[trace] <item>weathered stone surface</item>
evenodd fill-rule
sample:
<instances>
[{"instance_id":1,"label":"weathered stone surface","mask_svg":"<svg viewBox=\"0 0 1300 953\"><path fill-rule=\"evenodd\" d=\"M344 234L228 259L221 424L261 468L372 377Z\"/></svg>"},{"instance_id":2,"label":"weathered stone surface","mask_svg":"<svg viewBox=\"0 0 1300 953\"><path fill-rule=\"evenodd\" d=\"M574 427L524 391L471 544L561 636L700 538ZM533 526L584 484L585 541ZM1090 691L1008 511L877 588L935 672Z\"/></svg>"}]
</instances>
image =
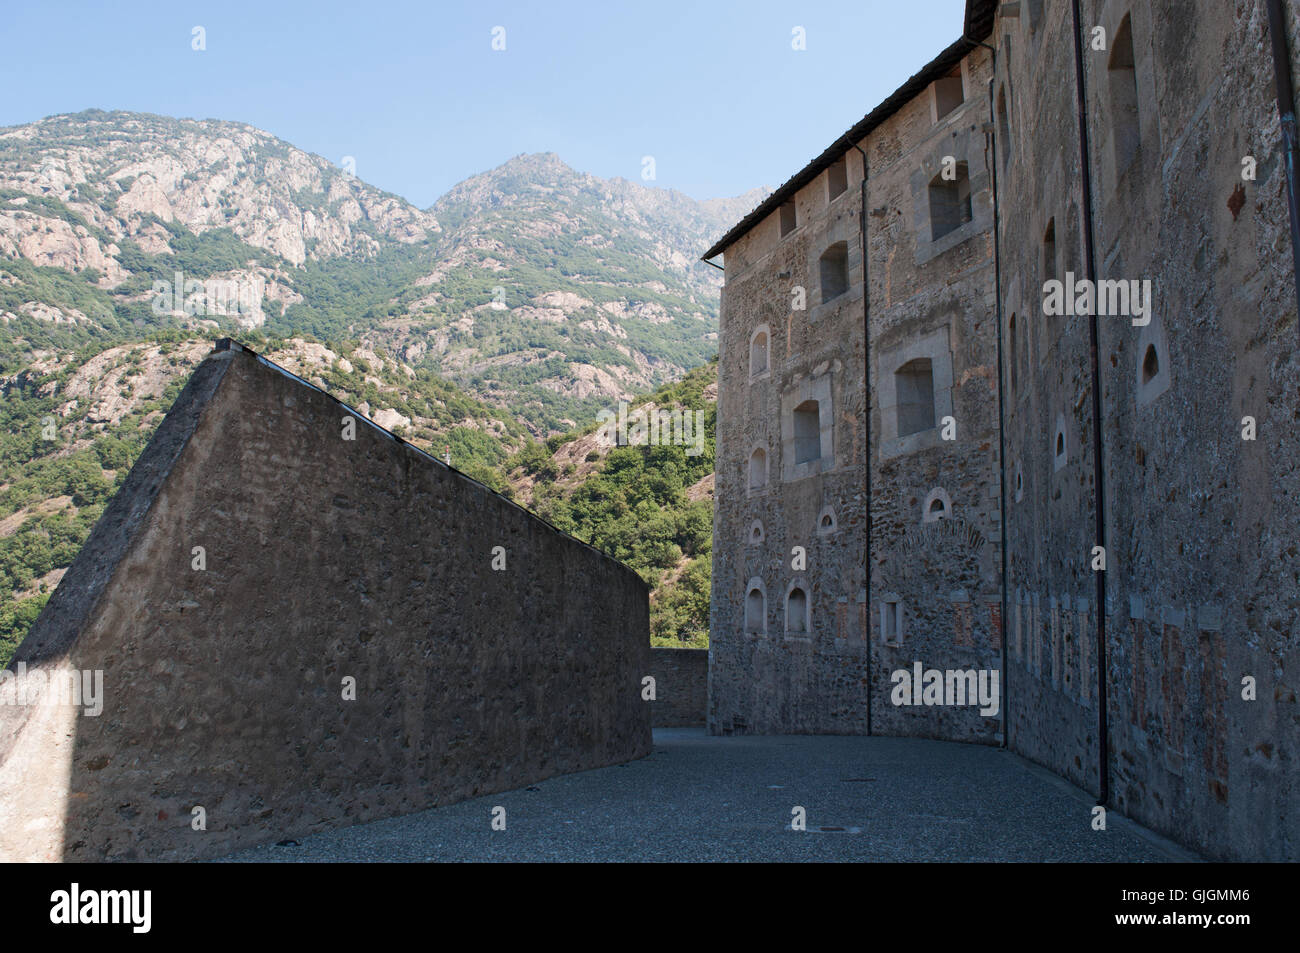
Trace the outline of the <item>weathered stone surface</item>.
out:
<instances>
[{"instance_id":1,"label":"weathered stone surface","mask_svg":"<svg viewBox=\"0 0 1300 953\"><path fill-rule=\"evenodd\" d=\"M656 679L656 699L651 707L653 727L704 726L706 719L708 683L708 650L653 647L651 651L651 674Z\"/></svg>"},{"instance_id":2,"label":"weathered stone surface","mask_svg":"<svg viewBox=\"0 0 1300 953\"><path fill-rule=\"evenodd\" d=\"M1146 328L1123 316L1098 316L1107 551L1106 662L1110 781L1114 803L1133 818L1217 858L1295 860L1300 854L1300 708L1296 708L1300 495L1296 298L1275 92L1263 0L1232 4L1083 2L1083 24L1106 28L1108 51L1084 49L1098 278L1151 281L1154 303ZM1012 163L1001 169L1004 314L1022 323L1017 388L1006 378L1008 464L1023 474L1024 498L1008 502L1010 744L1093 791L1099 780L1095 577L1090 566L1096 515L1088 318L1043 315L1043 236L1054 219L1059 272L1084 277L1079 140L1069 4L1048 2L1037 26L1004 18L994 28L1000 59L998 81L1011 91ZM1111 64L1127 15L1134 54L1138 137L1127 166L1116 149L1120 123ZM1057 469L1051 440L1059 419L1066 427L1067 461ZM1290 48L1300 78L1300 20L1292 6ZM1159 368L1148 382L1142 365L1152 344ZM1257 680L1257 702L1242 699L1244 676ZM1242 440L1242 419L1256 418L1258 439ZM1254 181L1242 179L1244 156L1259 163Z\"/></svg>"},{"instance_id":3,"label":"weathered stone surface","mask_svg":"<svg viewBox=\"0 0 1300 953\"><path fill-rule=\"evenodd\" d=\"M714 560L711 619L710 728L719 733L867 733L881 733L992 742L1001 724L971 707L899 707L891 704L892 673L922 662L926 669L997 669L998 645L993 606L999 599L996 366L990 191L981 134L991 58L981 49L961 63L966 101L936 123L931 90L907 104L858 144L869 156L868 216L873 434L882 451L871 460L873 578L868 602L866 578L866 424L860 211L863 165L857 149L847 151L847 190L833 196L826 171L796 193L797 229L782 238L777 211L727 249L721 320ZM913 223L916 203L949 154L965 165L972 185L971 221L936 243ZM936 403L934 426L900 437L894 373L917 356L933 360ZM795 463L792 415L797 404L817 399L824 433L820 466ZM846 244L848 291L829 301L822 285L821 255L840 241ZM745 630L745 599L752 580L762 581L767 617L759 635ZM795 585L810 597L810 632L791 631L785 601ZM900 603L905 634L896 646L882 634L884 598ZM748 460L756 446L767 452L767 486L748 487ZM766 370L751 374L751 343L760 329L772 342ZM951 503L945 518L928 522L925 503L938 490ZM942 416L955 419L955 440L942 439ZM795 570L795 546L806 551L807 569ZM798 287L806 291L806 310L794 309ZM756 522L762 526L762 542L752 541Z\"/></svg>"},{"instance_id":4,"label":"weathered stone surface","mask_svg":"<svg viewBox=\"0 0 1300 953\"><path fill-rule=\"evenodd\" d=\"M873 731L993 741L998 725L967 710L891 707L886 676L915 657L936 668L997 667L1006 638L1006 733L1011 747L1096 792L1106 763L1112 806L1214 858L1296 860L1300 846L1300 710L1297 706L1300 491L1300 356L1284 170L1264 0L1225 4L1083 0L1081 14L1097 278L1151 283L1149 313L1097 317L1101 430L1093 431L1090 318L1044 314L1045 281L1087 275L1071 4L1049 1L999 5L988 44L963 56L964 105L939 117L934 82L856 144L870 155L868 194L871 405L870 448L864 438L862 285L856 223L863 168L856 148L846 150L848 191L830 200L826 170L794 195L798 227L783 238L777 209L727 247L721 335L710 712L712 732L865 731L869 698ZM831 369L835 457L811 473L787 466L786 395L813 396L807 381ZM905 388L889 379L902 360L932 360L936 414L952 413L959 438L950 444L898 429ZM926 183L945 152L968 164L972 221L934 241ZM811 634L787 632L792 546L808 547ZM848 242L849 291L829 306L819 302L819 255L837 241ZM1100 606L1093 562L1099 499L1104 505L1106 601ZM768 594L761 632L746 632L744 598L755 580ZM882 645L882 602L904 606L902 645ZM1000 285L993 270L989 162L997 162ZM871 580L865 574L865 464L871 450ZM760 329L773 341L767 368L751 374L750 343ZM749 489L748 460L755 446L765 449L766 487ZM941 487L951 502L948 517L928 523L920 511ZM1300 77L1300 16L1288 16L1294 77ZM822 538L812 528L823 507L834 507L838 529ZM1105 685L1109 745L1101 752L1098 683ZM998 460L998 396L1004 400L1006 461ZM1007 567L1001 567L1001 486L1005 483ZM807 288L809 311L791 309L792 287ZM1100 671L1099 628L1105 620L1105 665Z\"/></svg>"},{"instance_id":5,"label":"weathered stone surface","mask_svg":"<svg viewBox=\"0 0 1300 953\"><path fill-rule=\"evenodd\" d=\"M216 856L246 845L407 812L642 756L650 748L650 709L640 696L640 679L649 669L647 589L635 573L375 427L331 398L242 350L217 352L201 365L12 662L103 672L104 710L100 716L71 715L68 706L0 706L0 855L7 859L175 859ZM343 417L357 416L355 440L343 440ZM207 831L192 830L193 808L205 809ZM496 546L505 548L506 570L491 568ZM344 700L344 679L355 679L356 700ZM203 547L206 569L194 569L194 547Z\"/></svg>"}]
</instances>

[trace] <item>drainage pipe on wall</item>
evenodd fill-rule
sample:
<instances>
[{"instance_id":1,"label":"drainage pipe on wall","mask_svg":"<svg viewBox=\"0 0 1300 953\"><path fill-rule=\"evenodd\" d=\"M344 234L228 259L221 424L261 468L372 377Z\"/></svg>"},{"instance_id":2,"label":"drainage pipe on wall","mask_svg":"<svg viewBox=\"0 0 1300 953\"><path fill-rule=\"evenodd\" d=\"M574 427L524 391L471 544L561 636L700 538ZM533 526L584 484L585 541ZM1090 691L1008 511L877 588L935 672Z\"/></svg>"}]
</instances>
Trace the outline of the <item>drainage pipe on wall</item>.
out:
<instances>
[{"instance_id":1,"label":"drainage pipe on wall","mask_svg":"<svg viewBox=\"0 0 1300 953\"><path fill-rule=\"evenodd\" d=\"M1286 23L1282 0L1267 0L1267 5L1279 115L1282 135L1283 159L1286 173L1294 276L1297 292L1297 304L1300 309L1300 198L1298 180L1300 160L1291 64L1288 47Z\"/></svg>"},{"instance_id":2,"label":"drainage pipe on wall","mask_svg":"<svg viewBox=\"0 0 1300 953\"><path fill-rule=\"evenodd\" d=\"M1072 0L1072 11L1080 155L1085 269L1087 279L1095 286L1096 270L1094 246L1093 198L1086 105L1086 91L1079 0ZM1106 570L1093 571L1096 583L1098 736L1099 805L1105 806L1109 799L1108 719L1106 615L1107 607ZM1095 509L1095 545L1106 551L1106 521L1101 402L1098 317L1093 309L1089 324L1092 419L1093 471L1096 498ZM1079 555L1091 567L1091 553Z\"/></svg>"},{"instance_id":3,"label":"drainage pipe on wall","mask_svg":"<svg viewBox=\"0 0 1300 953\"><path fill-rule=\"evenodd\" d=\"M972 48L981 47L989 51L992 75L989 81L989 136L985 143L991 144L991 153L987 165L991 171L997 335L997 346L999 438L1000 546L1001 569L1000 574L1000 611L1001 615L1000 662L1001 671L999 704L1002 715L1002 749L1009 746L1007 626L1007 573L1006 478L1003 345L1003 317L1000 272L999 203L998 198L996 120L994 109L994 89L997 73L997 52L994 46L975 39L963 32L962 39L971 44ZM1014 16L1019 17L1018 4L1012 3L1003 6L1015 9Z\"/></svg>"},{"instance_id":4,"label":"drainage pipe on wall","mask_svg":"<svg viewBox=\"0 0 1300 953\"><path fill-rule=\"evenodd\" d=\"M1000 577L1001 623L1000 644L1002 735L1001 747L1009 748L1008 677L1007 626L1008 614L1007 514L1006 485L1005 396L1003 320L1000 267L1000 215L997 170L998 157L994 105L995 67L994 76L990 78L988 86L989 107L988 166L991 171L992 195L997 347L1000 521L1000 552L1001 566Z\"/></svg>"},{"instance_id":5,"label":"drainage pipe on wall","mask_svg":"<svg viewBox=\"0 0 1300 953\"><path fill-rule=\"evenodd\" d=\"M867 220L869 163L865 151L845 136L845 141L860 153L863 171L860 200L859 231L863 294L864 368L864 402L865 422L864 437L865 459L865 577L866 589L865 620L863 636L867 654L866 663L867 686L866 707L867 734L872 735L872 702L873 686L871 622L872 564L872 456L871 424L872 414L870 357L869 256Z\"/></svg>"}]
</instances>

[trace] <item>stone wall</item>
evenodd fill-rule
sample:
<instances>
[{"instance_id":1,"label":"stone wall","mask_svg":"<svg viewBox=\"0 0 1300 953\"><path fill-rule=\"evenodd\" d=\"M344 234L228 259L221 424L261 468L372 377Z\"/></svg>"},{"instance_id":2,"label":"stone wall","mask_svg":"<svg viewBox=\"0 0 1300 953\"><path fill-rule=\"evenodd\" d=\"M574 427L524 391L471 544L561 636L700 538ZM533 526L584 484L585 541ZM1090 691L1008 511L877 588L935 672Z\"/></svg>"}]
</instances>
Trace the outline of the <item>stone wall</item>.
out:
<instances>
[{"instance_id":1,"label":"stone wall","mask_svg":"<svg viewBox=\"0 0 1300 953\"><path fill-rule=\"evenodd\" d=\"M1264 0L1216 4L1172 0L1083 0L1082 17L1097 278L1150 283L1149 312L1098 318L1099 467L1089 317L1045 314L1045 282L1087 277L1071 4L1065 0L998 4L988 50L971 50L961 63L966 103L941 117L938 80L887 101L893 112L856 144L868 153L871 423L863 422L862 256L853 223L863 167L855 148L847 149L849 192L827 202L829 171L820 171L794 194L797 228L784 235L778 208L727 244L721 330L710 725L714 732L844 731L871 732L996 741L999 725L968 710L891 707L888 677L917 658L932 667L998 667L1006 628L1005 729L1010 746L1095 792L1101 788L1101 683L1105 689L1109 804L1211 857L1292 860L1300 856L1300 709L1297 705L1300 493L1300 359L1285 180ZM784 418L828 376L835 458L812 473L788 466ZM889 376L916 358L932 367L936 414L952 414L957 441L902 426L909 383ZM972 221L943 235L929 227L944 195L926 187L947 154L966 163ZM851 293L829 308L818 300L818 253L835 241L847 241ZM812 589L811 634L790 633L785 597L794 584ZM871 582L865 582L865 458L871 456ZM773 343L769 370L751 374L750 345L762 331ZM1000 284L994 277L990 190L997 164ZM751 489L747 462L755 447L765 450L766 484ZM746 592L767 592L760 626L746 621ZM1290 5L1290 52L1300 78L1300 17ZM834 509L836 531L806 544L821 513ZM792 545L808 545L809 569L797 578L789 563ZM1099 511L1104 512L1105 570L1093 570ZM1007 501L1005 577L999 557L1002 483ZM889 604L900 606L895 646L883 631ZM1004 403L1006 462L998 459L998 398ZM792 287L809 287L809 311L790 307ZM990 23L992 4L971 2L979 22Z\"/></svg>"},{"instance_id":2,"label":"stone wall","mask_svg":"<svg viewBox=\"0 0 1300 953\"><path fill-rule=\"evenodd\" d=\"M325 394L234 346L201 364L13 660L13 666L103 672L103 712L95 717L52 702L0 707L0 852L4 859L185 859L217 856L243 846L413 811L643 756L650 751L650 708L640 699L641 680L650 670L647 589L635 573L388 434ZM355 439L345 439L344 418L355 418ZM207 830L195 830L195 807L203 810Z\"/></svg>"},{"instance_id":3,"label":"stone wall","mask_svg":"<svg viewBox=\"0 0 1300 953\"><path fill-rule=\"evenodd\" d=\"M1085 0L1082 13L1086 35L1104 27L1108 49L1084 51L1098 278L1151 282L1150 324L1136 326L1128 316L1098 316L1107 599L1099 608L1090 552L1097 541L1088 318L1046 316L1042 290L1050 268L1084 277L1081 182L1069 3L1047 0L1039 17L999 18L991 40L999 49L998 88L1008 91L1010 154L1002 189L1004 338L1015 341L1018 368L1007 367L1008 462L1023 487L1008 506L1010 612L1010 744L1095 792L1099 784L1097 612L1104 612L1111 800L1121 811L1213 857L1280 860L1300 857L1300 720L1296 606L1300 603L1300 468L1296 303L1277 112L1263 0L1218 4L1165 0ZM1300 18L1291 6L1291 50L1300 50ZM1136 117L1124 106L1123 84L1136 88ZM1246 155L1258 161L1255 180L1242 179ZM1126 18L1134 70L1124 75ZM1256 440L1242 439L1246 416L1256 420ZM1255 701L1242 697L1246 677L1256 680ZM1055 246L1050 255L1044 239L1053 221Z\"/></svg>"},{"instance_id":4,"label":"stone wall","mask_svg":"<svg viewBox=\"0 0 1300 953\"><path fill-rule=\"evenodd\" d=\"M708 649L684 649L653 647L651 651L651 663L650 674L656 678L656 700L651 706L652 723L654 727L702 726L706 723L708 684L709 654Z\"/></svg>"},{"instance_id":5,"label":"stone wall","mask_svg":"<svg viewBox=\"0 0 1300 953\"><path fill-rule=\"evenodd\" d=\"M794 198L797 228L783 236L777 210L726 249L720 335L719 408L712 615L710 729L722 733L883 733L994 742L1000 722L969 707L900 707L891 703L894 671L995 669L1000 645L995 322L992 273L992 204L984 136L990 56L978 49L953 62L965 96L960 106L940 116L933 86L902 106L858 143L870 159L867 190L871 332L872 477L873 577L867 586L864 546L867 448L860 213L864 165L856 148L845 153L847 190L834 196L829 169L798 190ZM932 234L930 186L947 161L961 165L970 187L970 221L942 237ZM897 372L916 358L932 362L935 416L930 425L910 434L901 422ZM792 412L816 399L823 428L820 460L800 464ZM820 258L841 241L846 246L848 290L828 302ZM808 626L802 632L788 603L795 587L808 595ZM749 462L756 448L765 454L766 483L752 488ZM761 370L750 364L756 334L770 340L770 358ZM750 590L763 593L762 625L745 620ZM937 516L929 507L938 498L945 504ZM943 417L955 424L946 440ZM887 617L902 620L886 633Z\"/></svg>"},{"instance_id":6,"label":"stone wall","mask_svg":"<svg viewBox=\"0 0 1300 953\"><path fill-rule=\"evenodd\" d=\"M869 136L868 231L871 249L872 515L872 583L869 627L874 643L872 732L993 743L998 739L1002 719L970 705L900 706L891 703L892 675L921 663L925 669L994 672L999 669L999 534L996 383L997 371L993 286L992 187L983 129L991 64L986 50L969 53L962 62L965 102L937 121L933 84ZM926 195L929 183L942 172L946 156L964 165L970 178L970 223L938 240L932 240ZM935 427L900 439L896 373L917 357L931 360L935 401ZM892 638L881 619L886 601L897 602L902 634ZM951 416L954 439L943 439L942 417ZM943 516L930 511L938 502Z\"/></svg>"},{"instance_id":7,"label":"stone wall","mask_svg":"<svg viewBox=\"0 0 1300 953\"><path fill-rule=\"evenodd\" d=\"M862 483L863 413L861 308L856 184L829 201L824 181L806 189L800 211L805 225L780 242L772 218L727 261L727 286L722 298L711 620L710 725L715 733L850 733L865 729L864 575L857 540L864 527ZM830 428L830 441L821 441L818 459L795 475L788 421L793 398L809 399L814 392ZM821 251L834 242L846 241L850 291L834 302L822 302L815 277ZM751 374L751 341L757 331L769 335L768 369ZM806 596L805 612L796 621L786 609L787 595L797 586ZM749 487L749 461L756 450L763 454L763 486ZM751 585L763 596L747 626L745 605ZM793 312L791 293L796 286L805 290L807 309ZM806 566L794 568L793 548L806 552Z\"/></svg>"}]
</instances>

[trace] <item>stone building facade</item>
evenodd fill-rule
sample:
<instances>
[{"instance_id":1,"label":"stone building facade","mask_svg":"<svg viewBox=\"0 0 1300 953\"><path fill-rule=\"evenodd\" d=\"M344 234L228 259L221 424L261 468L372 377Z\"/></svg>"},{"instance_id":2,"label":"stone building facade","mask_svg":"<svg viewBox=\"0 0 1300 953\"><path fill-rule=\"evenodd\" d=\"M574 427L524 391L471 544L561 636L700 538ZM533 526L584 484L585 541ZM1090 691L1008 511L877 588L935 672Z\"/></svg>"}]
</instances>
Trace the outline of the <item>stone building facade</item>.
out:
<instances>
[{"instance_id":1,"label":"stone building facade","mask_svg":"<svg viewBox=\"0 0 1300 953\"><path fill-rule=\"evenodd\" d=\"M724 253L709 722L713 732L872 732L1003 743L1099 794L1107 804L1214 857L1285 859L1300 857L1300 727L1297 613L1300 609L1300 469L1296 292L1266 0L1219 4L1195 0L1033 0L999 4L970 0L961 38L727 234L705 257ZM959 705L895 705L893 673L919 662L927 669L996 669L1004 696L996 717ZM1125 314L1054 314L1053 280L1075 308L1084 278L1105 283L1091 310L1128 302ZM1288 27L1293 75L1300 75L1300 17L1292 5ZM807 548L807 569L792 569L792 547ZM820 453L812 457L811 407L816 406ZM807 310L795 308L794 286L807 289Z\"/></svg>"},{"instance_id":2,"label":"stone building facade","mask_svg":"<svg viewBox=\"0 0 1300 953\"><path fill-rule=\"evenodd\" d=\"M1098 316L1098 374L1091 373L1089 317L1044 315L1042 286L1050 277L1087 276L1075 83L1043 83L1041 76L1074 76L1072 11L1068 2L1021 4L1021 16L996 22L998 127L1007 129L1001 209L1004 336L1010 361L1004 381L1008 462L1016 489L1008 501L1009 735L1012 746L1095 791L1102 784L1097 578L1091 564L1100 502L1106 552L1104 621L1105 779L1111 802L1125 812L1214 856L1282 859L1300 856L1300 644L1297 640L1300 510L1296 297L1277 106L1264 2L1231 3L1085 0L1081 8L1095 270L1098 281L1150 282L1149 314ZM1101 398L1100 467L1090 406L1095 387ZM1300 50L1300 16L1291 4L1290 51Z\"/></svg>"},{"instance_id":3,"label":"stone building facade","mask_svg":"<svg viewBox=\"0 0 1300 953\"><path fill-rule=\"evenodd\" d=\"M1000 642L996 435L996 335L992 331L993 210L984 121L992 57L960 41L927 66L899 96L865 119L808 174L786 185L787 198L725 243L726 282L722 305L710 712L714 730L729 732L887 733L993 741L1000 726L971 708L890 705L894 671L994 668ZM872 469L868 486L864 316L871 325ZM873 596L867 601L865 541L868 497L871 503ZM864 308L863 236L866 231L868 306ZM863 228L863 160L870 170Z\"/></svg>"}]
</instances>

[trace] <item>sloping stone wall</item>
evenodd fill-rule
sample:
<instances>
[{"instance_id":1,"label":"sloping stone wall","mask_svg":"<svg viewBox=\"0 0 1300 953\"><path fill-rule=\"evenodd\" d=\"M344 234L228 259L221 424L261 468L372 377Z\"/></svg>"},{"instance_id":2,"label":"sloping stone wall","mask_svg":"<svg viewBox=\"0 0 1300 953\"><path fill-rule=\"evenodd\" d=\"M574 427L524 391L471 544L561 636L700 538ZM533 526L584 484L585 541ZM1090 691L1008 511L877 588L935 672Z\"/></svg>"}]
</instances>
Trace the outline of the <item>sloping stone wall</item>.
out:
<instances>
[{"instance_id":1,"label":"sloping stone wall","mask_svg":"<svg viewBox=\"0 0 1300 953\"><path fill-rule=\"evenodd\" d=\"M201 365L12 661L14 667L102 672L102 712L94 717L50 702L0 707L0 856L6 859L182 859L218 856L243 846L408 812L643 756L650 751L650 711L639 690L649 667L647 588L635 573L369 423L331 397L235 346ZM346 439L344 418L355 419L355 439Z\"/></svg>"}]
</instances>

